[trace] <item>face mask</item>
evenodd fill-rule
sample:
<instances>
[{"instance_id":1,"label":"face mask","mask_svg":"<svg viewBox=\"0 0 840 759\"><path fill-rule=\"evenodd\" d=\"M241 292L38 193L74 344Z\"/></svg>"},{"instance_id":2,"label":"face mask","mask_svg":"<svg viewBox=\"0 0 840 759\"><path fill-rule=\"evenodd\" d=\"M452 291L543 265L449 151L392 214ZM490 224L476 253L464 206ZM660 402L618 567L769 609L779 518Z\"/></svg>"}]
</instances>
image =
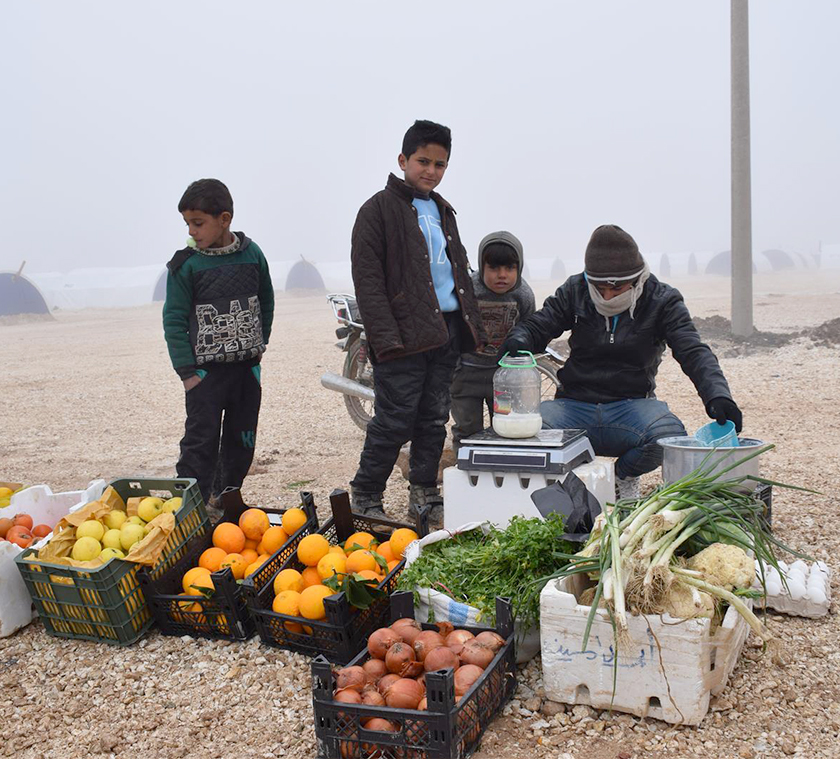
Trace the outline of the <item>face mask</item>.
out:
<instances>
[{"instance_id":1,"label":"face mask","mask_svg":"<svg viewBox=\"0 0 840 759\"><path fill-rule=\"evenodd\" d=\"M616 316L626 311L630 311L630 317L634 319L634 313L637 302L641 295L645 284L650 275L650 271L646 262L644 267L635 285L625 292L608 300L604 299L591 282L587 279L589 293L597 312L605 317L609 331L609 318Z\"/></svg>"}]
</instances>

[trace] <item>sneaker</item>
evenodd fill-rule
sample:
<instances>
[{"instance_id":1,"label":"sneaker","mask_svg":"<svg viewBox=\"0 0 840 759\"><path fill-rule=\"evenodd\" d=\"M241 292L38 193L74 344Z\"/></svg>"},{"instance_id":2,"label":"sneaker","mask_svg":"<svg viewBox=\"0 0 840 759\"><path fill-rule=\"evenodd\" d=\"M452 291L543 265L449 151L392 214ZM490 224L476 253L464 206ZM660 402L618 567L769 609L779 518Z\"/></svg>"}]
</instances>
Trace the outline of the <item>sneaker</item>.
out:
<instances>
[{"instance_id":1,"label":"sneaker","mask_svg":"<svg viewBox=\"0 0 840 759\"><path fill-rule=\"evenodd\" d=\"M368 517L383 518L388 518L383 507L383 494L361 491L351 488L351 510Z\"/></svg>"},{"instance_id":2,"label":"sneaker","mask_svg":"<svg viewBox=\"0 0 840 759\"><path fill-rule=\"evenodd\" d=\"M417 485L411 484L410 489L408 512L410 516L417 519L423 510L428 506L428 525L431 530L440 529L443 525L443 509L444 505L443 498L438 487Z\"/></svg>"},{"instance_id":3,"label":"sneaker","mask_svg":"<svg viewBox=\"0 0 840 759\"><path fill-rule=\"evenodd\" d=\"M636 476L637 477L619 478L616 479L616 485L617 495L619 500L639 500L641 496L640 485L640 477Z\"/></svg>"}]
</instances>

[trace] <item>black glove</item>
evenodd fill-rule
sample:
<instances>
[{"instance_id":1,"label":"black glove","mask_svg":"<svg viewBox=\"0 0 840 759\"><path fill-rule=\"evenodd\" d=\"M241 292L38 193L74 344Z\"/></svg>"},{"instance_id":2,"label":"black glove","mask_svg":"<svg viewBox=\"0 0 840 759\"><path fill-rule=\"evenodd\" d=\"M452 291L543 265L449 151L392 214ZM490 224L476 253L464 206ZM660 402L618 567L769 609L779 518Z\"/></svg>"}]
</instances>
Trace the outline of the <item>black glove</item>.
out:
<instances>
[{"instance_id":1,"label":"black glove","mask_svg":"<svg viewBox=\"0 0 840 759\"><path fill-rule=\"evenodd\" d=\"M718 424L723 424L728 420L733 422L737 433L741 433L743 417L742 413L733 400L723 397L717 397L708 402L708 416L715 419Z\"/></svg>"},{"instance_id":2,"label":"black glove","mask_svg":"<svg viewBox=\"0 0 840 759\"><path fill-rule=\"evenodd\" d=\"M497 361L501 361L505 354L507 353L514 355L522 351L531 351L531 346L528 340L523 338L508 336L502 344L497 355Z\"/></svg>"}]
</instances>

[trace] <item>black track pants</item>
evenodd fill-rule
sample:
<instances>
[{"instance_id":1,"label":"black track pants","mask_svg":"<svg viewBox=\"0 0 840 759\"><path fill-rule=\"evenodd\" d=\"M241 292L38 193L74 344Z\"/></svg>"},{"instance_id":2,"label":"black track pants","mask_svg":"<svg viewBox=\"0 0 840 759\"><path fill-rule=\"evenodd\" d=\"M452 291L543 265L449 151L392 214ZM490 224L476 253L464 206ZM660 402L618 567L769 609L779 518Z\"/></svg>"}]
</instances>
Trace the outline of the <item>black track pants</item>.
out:
<instances>
[{"instance_id":1,"label":"black track pants","mask_svg":"<svg viewBox=\"0 0 840 759\"><path fill-rule=\"evenodd\" d=\"M236 363L211 367L198 385L185 394L186 416L185 433L180 445L180 456L176 469L178 477L195 477L203 497L206 503L211 495L216 495L227 487L240 487L253 461L258 419L261 401L260 365L250 366Z\"/></svg>"},{"instance_id":2,"label":"black track pants","mask_svg":"<svg viewBox=\"0 0 840 759\"><path fill-rule=\"evenodd\" d=\"M374 364L375 413L367 428L365 441L358 470L351 484L356 491L382 494L398 457L401 446L411 439L409 463L409 478L411 485L436 486L438 468L445 439L450 407L450 385L459 354L457 332L453 332L446 346L417 354Z\"/></svg>"}]
</instances>

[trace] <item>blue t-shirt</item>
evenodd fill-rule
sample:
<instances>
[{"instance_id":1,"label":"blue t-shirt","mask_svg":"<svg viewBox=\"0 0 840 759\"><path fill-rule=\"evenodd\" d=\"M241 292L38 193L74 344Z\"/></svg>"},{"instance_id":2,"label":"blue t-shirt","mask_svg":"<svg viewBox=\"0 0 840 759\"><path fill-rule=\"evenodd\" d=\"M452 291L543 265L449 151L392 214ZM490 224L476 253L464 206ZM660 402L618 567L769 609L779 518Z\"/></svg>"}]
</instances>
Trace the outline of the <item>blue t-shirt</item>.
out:
<instances>
[{"instance_id":1,"label":"blue t-shirt","mask_svg":"<svg viewBox=\"0 0 840 759\"><path fill-rule=\"evenodd\" d=\"M442 229L439 209L435 201L431 199L414 198L412 202L417 211L418 224L427 242L432 280L440 307L442 312L450 312L459 310L460 306L456 295L451 263L447 254L447 243Z\"/></svg>"}]
</instances>

